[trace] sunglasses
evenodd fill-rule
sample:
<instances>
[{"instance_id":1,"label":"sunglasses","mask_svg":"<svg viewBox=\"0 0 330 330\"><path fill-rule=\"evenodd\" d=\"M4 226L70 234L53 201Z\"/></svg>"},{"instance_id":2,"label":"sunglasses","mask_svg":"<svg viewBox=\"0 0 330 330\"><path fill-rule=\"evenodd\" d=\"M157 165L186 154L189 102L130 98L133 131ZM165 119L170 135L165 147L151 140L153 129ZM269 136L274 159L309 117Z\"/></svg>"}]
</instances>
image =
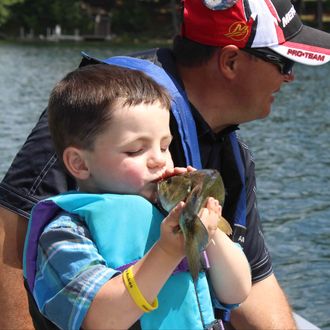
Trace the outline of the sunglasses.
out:
<instances>
[{"instance_id":1,"label":"sunglasses","mask_svg":"<svg viewBox=\"0 0 330 330\"><path fill-rule=\"evenodd\" d=\"M279 54L278 54L267 48L242 48L241 50L245 52L272 64L276 65L279 69L280 73L284 75L288 75L292 74L293 68L295 62L284 57Z\"/></svg>"}]
</instances>

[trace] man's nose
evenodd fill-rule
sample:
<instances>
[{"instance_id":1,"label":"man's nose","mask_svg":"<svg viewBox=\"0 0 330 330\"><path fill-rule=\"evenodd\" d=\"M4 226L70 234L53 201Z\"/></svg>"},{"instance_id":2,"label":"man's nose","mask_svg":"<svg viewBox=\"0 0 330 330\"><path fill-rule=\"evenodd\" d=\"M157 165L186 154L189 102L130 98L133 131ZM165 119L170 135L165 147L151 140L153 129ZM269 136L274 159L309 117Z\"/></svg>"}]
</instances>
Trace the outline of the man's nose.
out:
<instances>
[{"instance_id":1,"label":"man's nose","mask_svg":"<svg viewBox=\"0 0 330 330\"><path fill-rule=\"evenodd\" d=\"M294 81L295 78L293 68L289 74L285 74L284 77L284 82L289 83L293 81Z\"/></svg>"}]
</instances>

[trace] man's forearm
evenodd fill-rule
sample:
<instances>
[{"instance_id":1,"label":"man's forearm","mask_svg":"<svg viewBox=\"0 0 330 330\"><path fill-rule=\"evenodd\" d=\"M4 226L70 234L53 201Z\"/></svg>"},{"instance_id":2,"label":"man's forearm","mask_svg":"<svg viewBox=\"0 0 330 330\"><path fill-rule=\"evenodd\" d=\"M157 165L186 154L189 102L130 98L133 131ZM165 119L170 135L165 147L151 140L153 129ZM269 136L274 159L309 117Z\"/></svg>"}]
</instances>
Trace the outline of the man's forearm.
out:
<instances>
[{"instance_id":1,"label":"man's forearm","mask_svg":"<svg viewBox=\"0 0 330 330\"><path fill-rule=\"evenodd\" d=\"M22 253L27 222L25 219L1 207L0 208L0 304L1 308L0 329L8 330L17 329L33 329L32 323L28 308L27 297L23 283L22 268Z\"/></svg>"},{"instance_id":2,"label":"man's forearm","mask_svg":"<svg viewBox=\"0 0 330 330\"><path fill-rule=\"evenodd\" d=\"M293 318L291 309L283 291L279 285L274 275L271 275L263 280L254 284L250 294L246 301L237 309L232 311L231 318L231 322L236 330L247 330L251 329L258 330L276 330L280 329L283 330L296 329L296 325Z\"/></svg>"}]
</instances>

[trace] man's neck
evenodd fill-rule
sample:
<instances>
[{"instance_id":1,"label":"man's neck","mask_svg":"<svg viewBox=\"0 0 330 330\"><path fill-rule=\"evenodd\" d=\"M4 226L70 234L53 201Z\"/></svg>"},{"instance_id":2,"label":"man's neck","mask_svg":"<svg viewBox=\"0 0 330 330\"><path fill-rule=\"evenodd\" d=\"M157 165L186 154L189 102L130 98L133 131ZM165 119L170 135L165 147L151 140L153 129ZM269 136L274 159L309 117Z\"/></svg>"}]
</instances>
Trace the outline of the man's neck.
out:
<instances>
[{"instance_id":1,"label":"man's neck","mask_svg":"<svg viewBox=\"0 0 330 330\"><path fill-rule=\"evenodd\" d=\"M190 101L215 133L219 132L235 123L231 122L227 105L226 104L226 91L221 86L220 80L213 76L217 73L210 66L206 65L201 67L191 68L181 66L177 66L177 70L181 78L189 100Z\"/></svg>"}]
</instances>

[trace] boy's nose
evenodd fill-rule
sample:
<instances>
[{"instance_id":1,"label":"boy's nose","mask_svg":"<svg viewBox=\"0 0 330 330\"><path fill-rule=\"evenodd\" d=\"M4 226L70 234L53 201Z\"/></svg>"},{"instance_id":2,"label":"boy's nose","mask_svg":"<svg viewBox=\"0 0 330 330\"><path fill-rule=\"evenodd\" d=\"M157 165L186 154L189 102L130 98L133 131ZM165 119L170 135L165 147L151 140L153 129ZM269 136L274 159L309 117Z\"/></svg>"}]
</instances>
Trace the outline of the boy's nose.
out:
<instances>
[{"instance_id":1,"label":"boy's nose","mask_svg":"<svg viewBox=\"0 0 330 330\"><path fill-rule=\"evenodd\" d=\"M158 152L154 154L148 159L148 167L151 168L161 168L165 166L166 164L166 162L165 155L164 155L160 152Z\"/></svg>"}]
</instances>

